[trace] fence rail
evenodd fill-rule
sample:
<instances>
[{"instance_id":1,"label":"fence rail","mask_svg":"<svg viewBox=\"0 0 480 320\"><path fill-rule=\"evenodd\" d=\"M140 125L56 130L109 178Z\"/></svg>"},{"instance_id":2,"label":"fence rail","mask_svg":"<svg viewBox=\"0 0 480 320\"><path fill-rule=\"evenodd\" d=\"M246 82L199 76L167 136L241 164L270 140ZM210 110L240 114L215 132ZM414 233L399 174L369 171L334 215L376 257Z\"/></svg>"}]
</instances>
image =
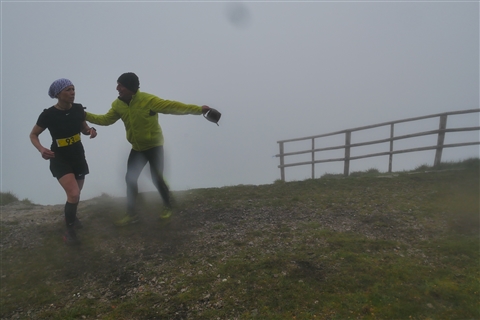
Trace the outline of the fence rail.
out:
<instances>
[{"instance_id":1,"label":"fence rail","mask_svg":"<svg viewBox=\"0 0 480 320\"><path fill-rule=\"evenodd\" d=\"M389 155L389 163L388 172L392 172L393 155L397 154L430 150L436 150L434 161L434 166L438 166L441 161L442 153L444 148L461 147L475 145L480 145L480 141L474 141L444 144L446 133L459 132L480 131L480 126L453 128L447 128L447 117L453 115L458 115L479 113L480 109L464 110L435 114L412 118L380 123L372 125L354 128L318 135L292 139L278 141L279 147L279 153L275 156L280 158L281 181L285 181L285 168L290 167L307 165L311 165L312 175L312 179L315 178L315 164L329 162L344 161L344 175L348 176L350 168L350 161L365 158ZM410 134L395 136L394 131L395 124L403 123L439 117L439 123L438 130L423 131ZM359 143L351 143L352 133L365 130L386 126L390 126L390 137L386 138ZM437 141L436 145L413 148L394 150L394 141L409 139L428 135L437 135ZM351 156L351 148L379 144L382 143L389 143L389 151L372 153L359 156ZM320 148L315 148L315 143L317 139L334 136L337 135L345 135L345 144L335 146ZM286 143L291 143L311 140L311 148L306 150L291 152L284 152ZM344 148L344 157L338 158L316 160L316 153L324 151L336 150ZM285 163L286 157L303 154L311 154L311 161L307 161L291 163Z\"/></svg>"}]
</instances>

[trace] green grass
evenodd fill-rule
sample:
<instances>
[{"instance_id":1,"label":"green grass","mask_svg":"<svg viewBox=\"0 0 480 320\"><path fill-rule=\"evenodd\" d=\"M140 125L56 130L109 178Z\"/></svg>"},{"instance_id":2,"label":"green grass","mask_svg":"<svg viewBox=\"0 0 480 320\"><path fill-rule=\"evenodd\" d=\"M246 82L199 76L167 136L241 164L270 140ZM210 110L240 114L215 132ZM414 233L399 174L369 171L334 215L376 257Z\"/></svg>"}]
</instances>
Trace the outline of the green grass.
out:
<instances>
[{"instance_id":1,"label":"green grass","mask_svg":"<svg viewBox=\"0 0 480 320\"><path fill-rule=\"evenodd\" d=\"M168 223L156 220L161 204L156 194L145 194L142 200L143 223L118 230L111 223L123 211L124 200L104 196L87 209L91 214L79 234L84 242L77 248L66 248L59 240L63 225L36 227L41 237L37 247L29 249L13 248L2 251L0 318L7 318L18 312L26 319L29 311L40 319L474 319L480 319L479 159L470 159L464 162L444 164L441 169L424 167L413 172L400 172L388 179L373 170L342 179L330 176L298 182L276 182L270 185L198 189L175 193L177 204L176 214Z\"/></svg>"},{"instance_id":2,"label":"green grass","mask_svg":"<svg viewBox=\"0 0 480 320\"><path fill-rule=\"evenodd\" d=\"M0 205L5 205L18 201L18 198L13 193L9 192L1 192L0 195Z\"/></svg>"},{"instance_id":3,"label":"green grass","mask_svg":"<svg viewBox=\"0 0 480 320\"><path fill-rule=\"evenodd\" d=\"M15 194L11 192L0 192L0 206L6 205L19 201L21 200L19 200ZM33 205L33 203L28 199L24 199L20 201L25 204Z\"/></svg>"}]
</instances>

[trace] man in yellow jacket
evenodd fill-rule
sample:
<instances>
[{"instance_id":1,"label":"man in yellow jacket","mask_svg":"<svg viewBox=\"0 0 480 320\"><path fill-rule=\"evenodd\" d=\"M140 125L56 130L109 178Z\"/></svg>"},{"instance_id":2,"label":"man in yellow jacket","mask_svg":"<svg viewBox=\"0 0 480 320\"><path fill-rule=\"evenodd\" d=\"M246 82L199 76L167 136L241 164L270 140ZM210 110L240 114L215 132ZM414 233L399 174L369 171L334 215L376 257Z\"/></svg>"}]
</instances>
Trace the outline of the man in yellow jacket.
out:
<instances>
[{"instance_id":1,"label":"man in yellow jacket","mask_svg":"<svg viewBox=\"0 0 480 320\"><path fill-rule=\"evenodd\" d=\"M127 140L131 143L132 147L127 164L126 182L127 186L127 213L123 218L116 222L117 225L122 226L138 222L138 215L135 209L138 190L138 177L148 161L150 166L153 183L159 192L165 204L165 209L162 214L161 218L168 218L171 214L171 204L169 190L163 178L164 154L163 148L164 140L161 128L158 122L158 113L181 115L189 114L198 115L207 113L210 109L207 105L200 106L162 99L156 96L139 90L139 79L136 74L129 72L121 75L117 81L118 98L113 102L109 111L103 115L97 115L87 112L86 120L97 125L108 126L120 119L124 122Z\"/></svg>"}]
</instances>

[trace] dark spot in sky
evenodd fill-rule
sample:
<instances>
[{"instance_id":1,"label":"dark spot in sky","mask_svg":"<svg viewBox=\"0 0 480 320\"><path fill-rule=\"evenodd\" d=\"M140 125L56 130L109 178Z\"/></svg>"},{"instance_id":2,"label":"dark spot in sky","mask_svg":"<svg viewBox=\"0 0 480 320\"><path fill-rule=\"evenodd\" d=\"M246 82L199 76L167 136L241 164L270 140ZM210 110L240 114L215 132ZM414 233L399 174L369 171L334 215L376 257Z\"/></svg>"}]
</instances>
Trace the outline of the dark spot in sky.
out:
<instances>
[{"instance_id":1,"label":"dark spot in sky","mask_svg":"<svg viewBox=\"0 0 480 320\"><path fill-rule=\"evenodd\" d=\"M249 9L244 3L240 2L227 2L226 12L227 16L229 22L236 27L246 27L250 24L251 20L251 14Z\"/></svg>"}]
</instances>

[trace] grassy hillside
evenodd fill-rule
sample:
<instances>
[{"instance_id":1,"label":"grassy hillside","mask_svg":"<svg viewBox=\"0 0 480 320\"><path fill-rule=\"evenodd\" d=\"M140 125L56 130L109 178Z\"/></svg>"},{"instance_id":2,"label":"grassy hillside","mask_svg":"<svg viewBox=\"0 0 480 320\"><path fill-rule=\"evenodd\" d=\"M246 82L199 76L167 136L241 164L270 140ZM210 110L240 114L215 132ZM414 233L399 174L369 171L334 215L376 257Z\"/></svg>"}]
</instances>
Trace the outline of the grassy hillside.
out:
<instances>
[{"instance_id":1,"label":"grassy hillside","mask_svg":"<svg viewBox=\"0 0 480 320\"><path fill-rule=\"evenodd\" d=\"M0 238L2 247L1 264L0 319L336 319L480 319L479 216L479 159L474 159L457 164L447 164L439 172L423 166L418 171L383 175L371 171L346 178L339 176L326 176L320 179L258 186L237 186L176 192L176 214L168 221L160 221L161 201L155 194L143 194L141 224L118 228L111 223L124 211L124 199L104 196L85 202L78 212L85 227L78 231L82 246L66 248L61 241L63 226L61 205L44 214L44 223L11 219L2 221ZM2 205L2 211L7 212L14 203ZM36 205L23 210L38 210Z\"/></svg>"}]
</instances>

